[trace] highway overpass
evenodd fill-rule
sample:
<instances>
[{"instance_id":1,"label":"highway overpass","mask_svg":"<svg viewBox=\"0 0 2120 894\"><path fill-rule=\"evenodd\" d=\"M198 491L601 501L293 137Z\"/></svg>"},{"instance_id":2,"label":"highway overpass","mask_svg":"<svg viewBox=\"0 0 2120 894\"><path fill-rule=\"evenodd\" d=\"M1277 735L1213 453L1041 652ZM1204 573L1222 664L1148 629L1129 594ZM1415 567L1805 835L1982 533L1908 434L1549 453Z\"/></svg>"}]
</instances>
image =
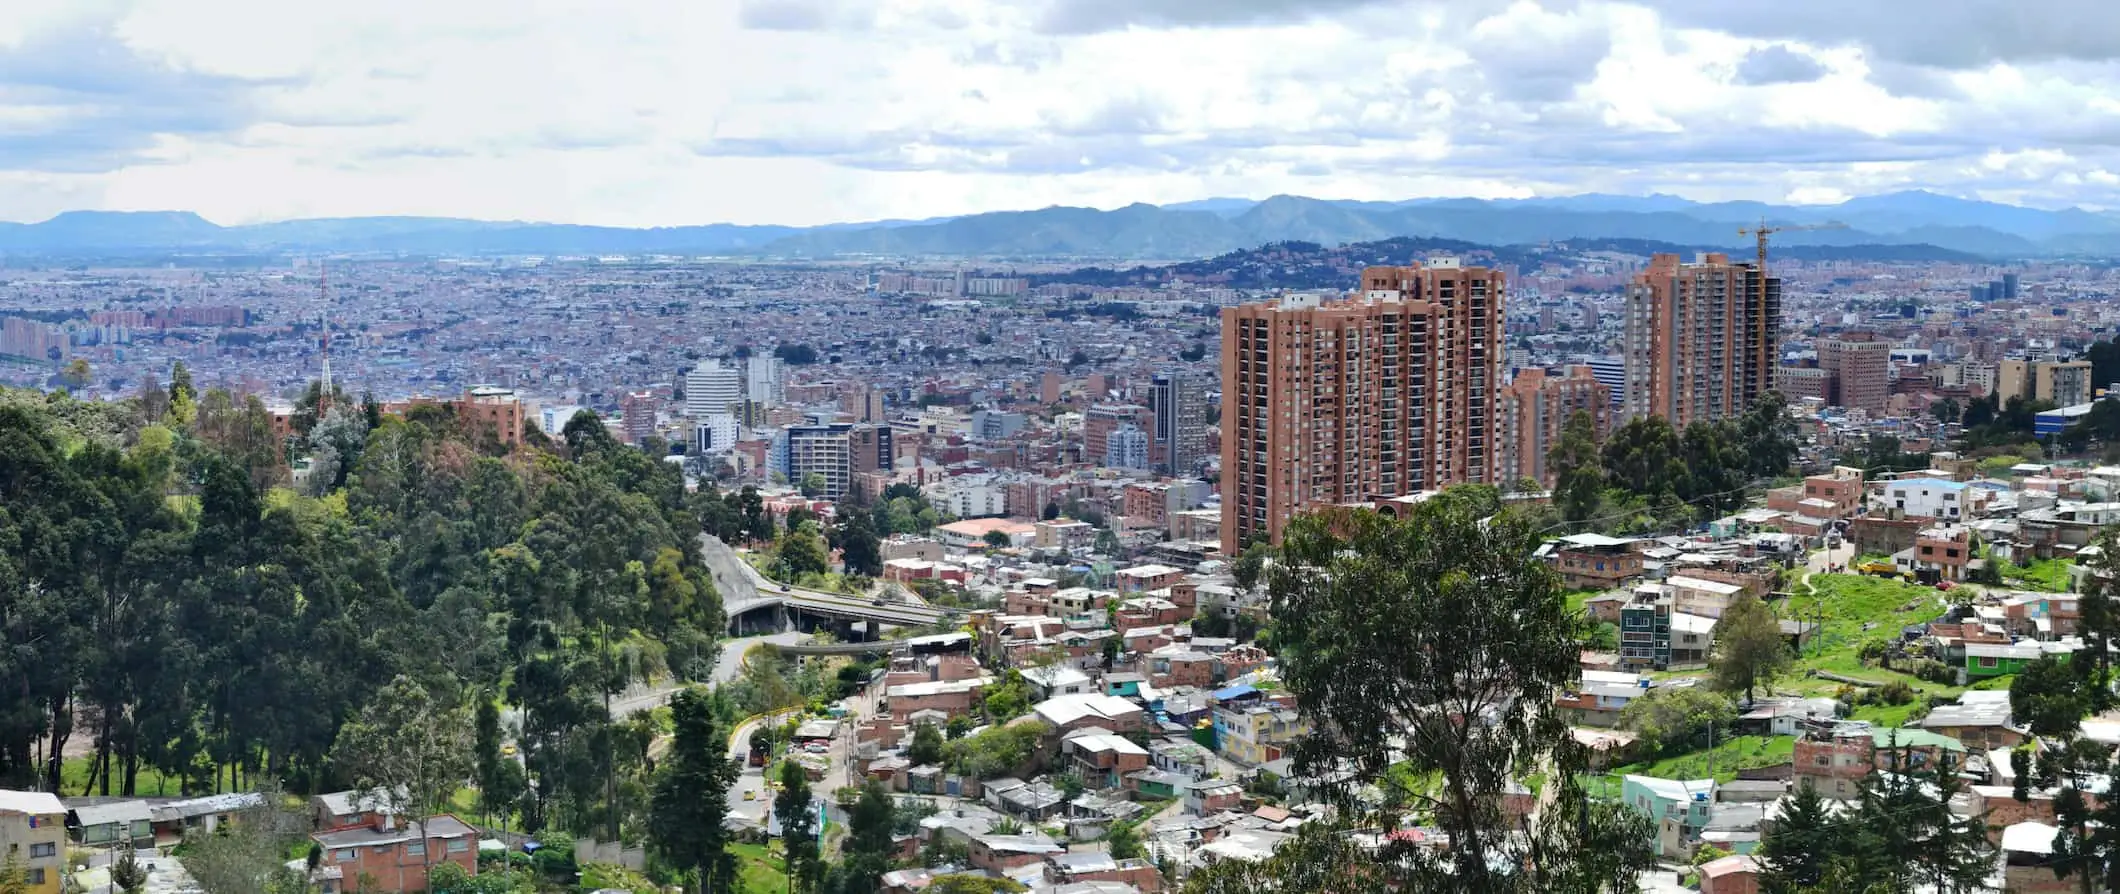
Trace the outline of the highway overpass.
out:
<instances>
[{"instance_id":1,"label":"highway overpass","mask_svg":"<svg viewBox=\"0 0 2120 894\"><path fill-rule=\"evenodd\" d=\"M711 535L700 535L702 555L715 581L732 634L743 629L745 620L761 612L797 612L828 620L872 622L903 627L929 626L943 621L951 612L923 604L892 601L880 605L868 599L783 585L765 578L734 549Z\"/></svg>"}]
</instances>

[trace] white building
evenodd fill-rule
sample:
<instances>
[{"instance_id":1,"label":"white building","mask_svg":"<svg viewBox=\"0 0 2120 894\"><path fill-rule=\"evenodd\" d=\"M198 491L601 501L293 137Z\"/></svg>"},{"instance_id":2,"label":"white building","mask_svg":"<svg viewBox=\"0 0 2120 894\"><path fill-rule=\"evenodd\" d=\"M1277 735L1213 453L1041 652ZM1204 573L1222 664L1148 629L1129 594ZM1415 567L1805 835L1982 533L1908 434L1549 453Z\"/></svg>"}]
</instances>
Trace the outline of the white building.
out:
<instances>
[{"instance_id":1,"label":"white building","mask_svg":"<svg viewBox=\"0 0 2120 894\"><path fill-rule=\"evenodd\" d=\"M1966 487L1965 483L1933 478L1912 478L1884 482L1880 508L1903 513L1903 517L1914 517L1956 520L1964 518Z\"/></svg>"},{"instance_id":2,"label":"white building","mask_svg":"<svg viewBox=\"0 0 2120 894\"><path fill-rule=\"evenodd\" d=\"M538 425L549 436L556 437L561 434L567 422L586 407L578 405L565 404L541 408L538 415Z\"/></svg>"},{"instance_id":3,"label":"white building","mask_svg":"<svg viewBox=\"0 0 2120 894\"><path fill-rule=\"evenodd\" d=\"M740 427L735 417L726 413L703 416L694 427L694 452L703 455L716 455L726 453L731 449L740 436Z\"/></svg>"},{"instance_id":4,"label":"white building","mask_svg":"<svg viewBox=\"0 0 2120 894\"><path fill-rule=\"evenodd\" d=\"M690 417L699 418L717 414L731 414L731 407L743 400L744 394L739 371L715 359L704 361L687 375L685 385L685 414Z\"/></svg>"},{"instance_id":5,"label":"white building","mask_svg":"<svg viewBox=\"0 0 2120 894\"><path fill-rule=\"evenodd\" d=\"M1149 469L1149 434L1134 425L1128 424L1114 429L1106 436L1105 465L1112 468L1133 469Z\"/></svg>"},{"instance_id":6,"label":"white building","mask_svg":"<svg viewBox=\"0 0 2120 894\"><path fill-rule=\"evenodd\" d=\"M745 393L751 402L768 406L784 403L785 369L784 362L772 354L753 354L748 360Z\"/></svg>"}]
</instances>

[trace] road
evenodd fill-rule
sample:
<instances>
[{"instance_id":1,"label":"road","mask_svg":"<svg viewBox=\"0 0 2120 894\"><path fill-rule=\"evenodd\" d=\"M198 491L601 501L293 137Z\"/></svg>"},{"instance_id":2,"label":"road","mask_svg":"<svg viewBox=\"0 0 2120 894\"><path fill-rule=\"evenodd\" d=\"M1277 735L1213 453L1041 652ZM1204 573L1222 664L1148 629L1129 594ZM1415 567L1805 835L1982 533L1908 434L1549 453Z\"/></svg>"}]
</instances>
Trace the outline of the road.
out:
<instances>
[{"instance_id":1,"label":"road","mask_svg":"<svg viewBox=\"0 0 2120 894\"><path fill-rule=\"evenodd\" d=\"M809 634L797 632L786 632L724 641L709 683L719 686L736 678L741 672L745 655L753 648L761 644L796 645L808 640ZM686 684L667 684L638 692L631 691L612 701L611 710L613 718L623 718L632 714L662 706Z\"/></svg>"}]
</instances>

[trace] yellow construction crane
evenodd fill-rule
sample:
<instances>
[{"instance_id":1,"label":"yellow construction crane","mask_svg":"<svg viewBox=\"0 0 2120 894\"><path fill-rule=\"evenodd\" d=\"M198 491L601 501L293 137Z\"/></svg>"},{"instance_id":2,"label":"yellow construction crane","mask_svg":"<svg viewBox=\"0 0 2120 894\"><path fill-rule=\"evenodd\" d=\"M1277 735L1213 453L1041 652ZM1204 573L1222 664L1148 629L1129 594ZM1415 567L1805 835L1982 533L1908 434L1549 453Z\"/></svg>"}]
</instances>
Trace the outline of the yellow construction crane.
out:
<instances>
[{"instance_id":1,"label":"yellow construction crane","mask_svg":"<svg viewBox=\"0 0 2120 894\"><path fill-rule=\"evenodd\" d=\"M1756 302L1757 348L1755 362L1763 383L1766 379L1775 359L1769 356L1770 329L1775 323L1770 317L1769 305L1766 300L1768 243L1770 234L1781 232L1847 229L1847 224L1835 221L1812 224L1797 224L1770 226L1763 216L1757 227L1742 227L1739 231L1740 236L1756 236L1758 274L1760 278L1761 298Z\"/></svg>"},{"instance_id":2,"label":"yellow construction crane","mask_svg":"<svg viewBox=\"0 0 2120 894\"><path fill-rule=\"evenodd\" d=\"M1765 275L1769 234L1781 232L1848 229L1847 225L1840 222L1826 222L1814 224L1805 224L1769 226L1765 218L1761 218L1759 226L1739 228L1740 236L1755 236L1757 245L1757 262L1761 274Z\"/></svg>"}]
</instances>

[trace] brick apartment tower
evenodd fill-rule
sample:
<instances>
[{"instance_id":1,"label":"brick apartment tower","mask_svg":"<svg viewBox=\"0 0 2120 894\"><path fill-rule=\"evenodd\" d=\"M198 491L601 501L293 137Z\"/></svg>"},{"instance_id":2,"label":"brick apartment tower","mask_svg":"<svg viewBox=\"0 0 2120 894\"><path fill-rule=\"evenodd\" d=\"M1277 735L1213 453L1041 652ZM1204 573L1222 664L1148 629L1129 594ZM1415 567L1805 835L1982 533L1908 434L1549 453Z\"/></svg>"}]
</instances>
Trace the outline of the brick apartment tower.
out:
<instances>
[{"instance_id":1,"label":"brick apartment tower","mask_svg":"<svg viewBox=\"0 0 2120 894\"><path fill-rule=\"evenodd\" d=\"M1732 264L1724 253L1707 253L1696 263L1681 263L1677 254L1658 254L1628 288L1626 296L1626 379L1624 419L1660 415L1680 429L1696 420L1714 420L1739 415L1756 398L1774 386L1773 373L1778 360L1781 290L1780 279L1764 275L1754 264Z\"/></svg>"},{"instance_id":2,"label":"brick apartment tower","mask_svg":"<svg viewBox=\"0 0 2120 894\"><path fill-rule=\"evenodd\" d=\"M1863 409L1874 417L1881 416L1886 412L1890 395L1889 378L1891 343L1870 332L1847 332L1821 339L1818 344L1819 365L1826 372L1827 390L1826 400L1829 405Z\"/></svg>"},{"instance_id":3,"label":"brick apartment tower","mask_svg":"<svg viewBox=\"0 0 2120 894\"><path fill-rule=\"evenodd\" d=\"M1395 497L1463 482L1497 483L1496 433L1505 277L1501 272L1441 259L1422 266L1365 268L1356 294L1340 301L1302 294L1223 310L1222 545L1231 556L1256 533L1278 540L1289 518L1316 507Z\"/></svg>"},{"instance_id":4,"label":"brick apartment tower","mask_svg":"<svg viewBox=\"0 0 2120 894\"><path fill-rule=\"evenodd\" d=\"M1609 432L1612 413L1610 388L1598 380L1589 366L1576 365L1556 374L1540 368L1520 371L1503 391L1499 408L1498 439L1501 448L1499 482L1505 486L1529 477L1548 489L1555 483L1547 458L1569 420L1577 411L1589 412L1600 439Z\"/></svg>"}]
</instances>

